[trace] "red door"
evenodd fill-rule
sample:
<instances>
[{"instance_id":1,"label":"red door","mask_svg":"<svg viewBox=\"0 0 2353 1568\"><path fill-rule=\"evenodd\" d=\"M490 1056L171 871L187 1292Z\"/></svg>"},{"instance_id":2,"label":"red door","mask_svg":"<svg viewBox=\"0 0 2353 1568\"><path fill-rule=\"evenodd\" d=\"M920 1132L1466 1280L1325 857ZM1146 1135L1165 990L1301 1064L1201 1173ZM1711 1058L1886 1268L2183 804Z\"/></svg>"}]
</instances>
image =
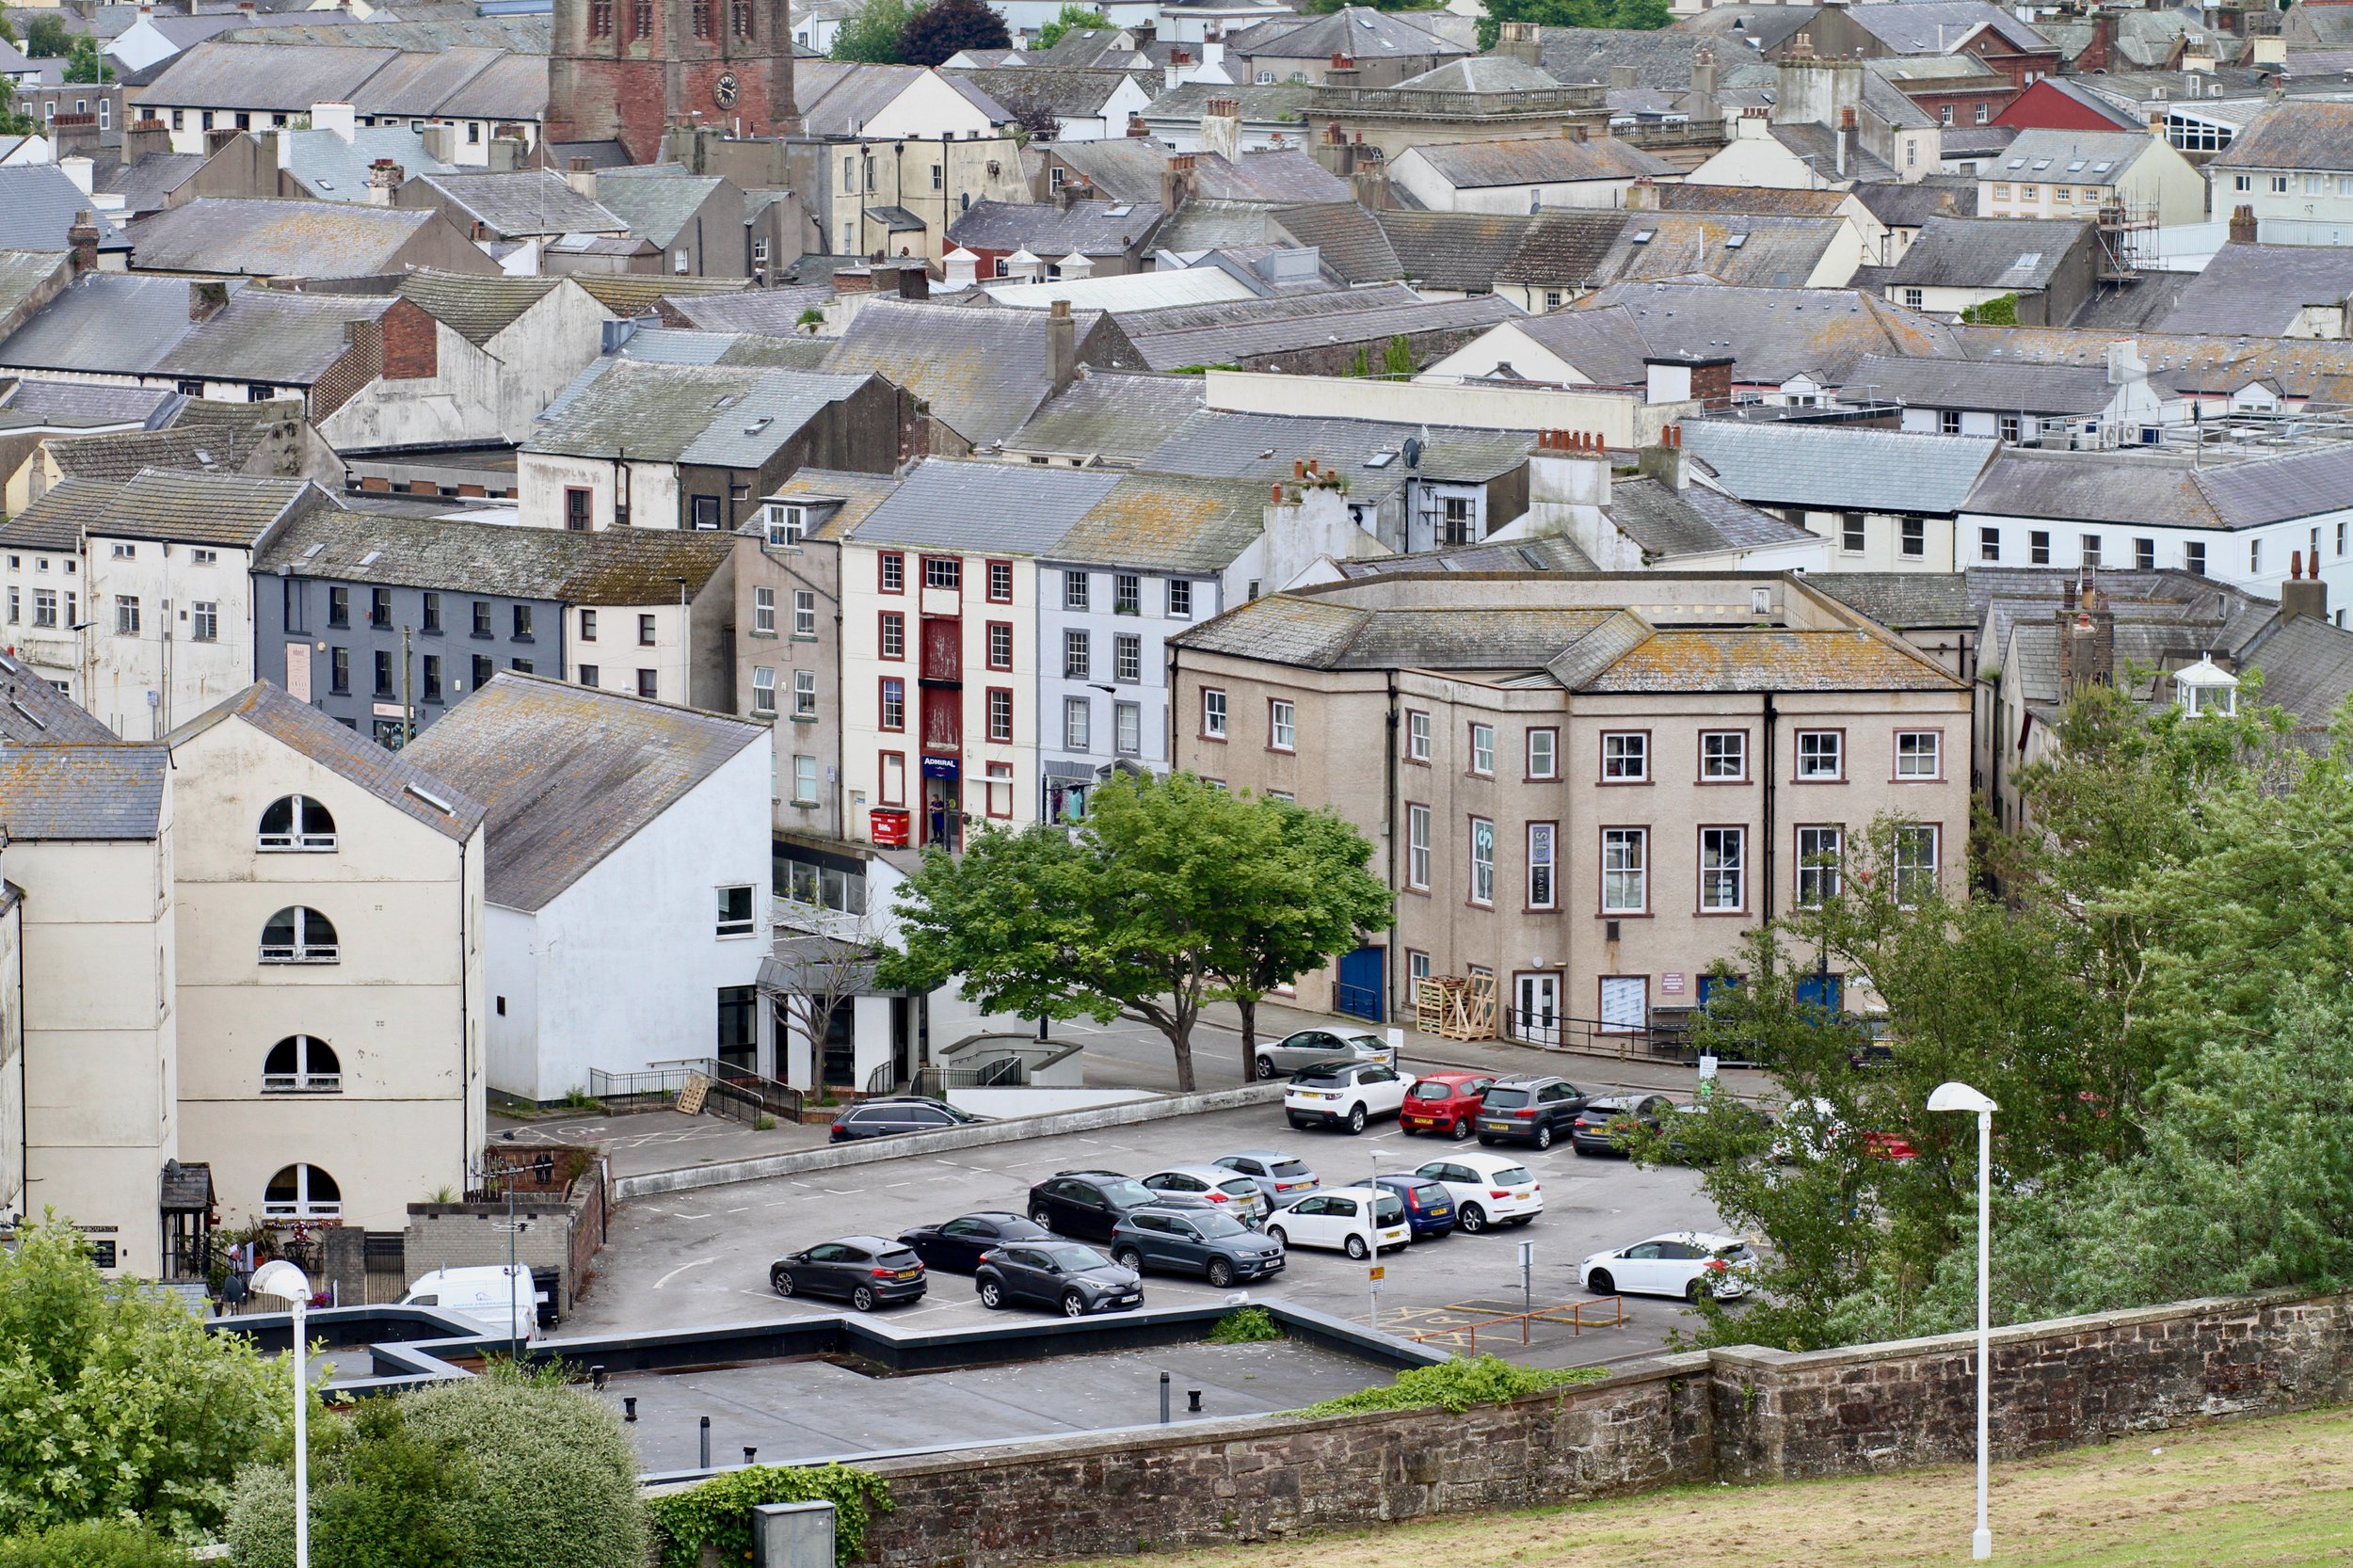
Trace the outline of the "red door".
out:
<instances>
[{"instance_id":1,"label":"red door","mask_svg":"<svg viewBox=\"0 0 2353 1568\"><path fill-rule=\"evenodd\" d=\"M961 692L954 689L926 689L921 692L922 722L922 745L927 752L961 753Z\"/></svg>"},{"instance_id":2,"label":"red door","mask_svg":"<svg viewBox=\"0 0 2353 1568\"><path fill-rule=\"evenodd\" d=\"M926 616L921 623L921 679L927 681L960 681L961 623L957 618Z\"/></svg>"}]
</instances>

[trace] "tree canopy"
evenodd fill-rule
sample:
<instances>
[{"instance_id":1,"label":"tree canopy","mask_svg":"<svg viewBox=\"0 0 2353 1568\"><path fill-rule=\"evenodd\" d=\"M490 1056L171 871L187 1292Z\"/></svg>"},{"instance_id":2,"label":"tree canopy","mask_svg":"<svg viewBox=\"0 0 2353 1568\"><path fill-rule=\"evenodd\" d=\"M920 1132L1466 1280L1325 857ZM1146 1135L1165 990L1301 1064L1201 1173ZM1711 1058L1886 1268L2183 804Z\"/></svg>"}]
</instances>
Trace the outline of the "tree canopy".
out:
<instances>
[{"instance_id":1,"label":"tree canopy","mask_svg":"<svg viewBox=\"0 0 2353 1568\"><path fill-rule=\"evenodd\" d=\"M1191 1036L1205 1001L1226 998L1250 1008L1268 991L1319 967L1387 919L1388 890L1367 869L1372 846L1341 819L1278 801L1236 796L1190 776L1120 775L1095 791L1079 829L1043 823L1018 833L984 832L958 858L935 850L900 893L902 951L884 959L881 983L893 988L928 989L956 978L966 998L991 1011L1055 1020L1085 1016L1106 1022L1127 1009L1153 1023L1172 1043L1180 1090L1196 1088Z\"/></svg>"},{"instance_id":2,"label":"tree canopy","mask_svg":"<svg viewBox=\"0 0 2353 1568\"><path fill-rule=\"evenodd\" d=\"M934 0L909 16L900 40L901 62L934 68L964 50L1009 50L1012 38L1001 17L982 0Z\"/></svg>"},{"instance_id":3,"label":"tree canopy","mask_svg":"<svg viewBox=\"0 0 2353 1568\"><path fill-rule=\"evenodd\" d=\"M1481 49L1493 49L1502 22L1529 22L1549 26L1655 30L1668 26L1673 19L1668 0L1481 0L1486 13L1480 21L1479 35Z\"/></svg>"},{"instance_id":4,"label":"tree canopy","mask_svg":"<svg viewBox=\"0 0 2353 1568\"><path fill-rule=\"evenodd\" d=\"M911 0L868 0L839 24L828 56L837 61L885 64L904 63L900 42L918 8Z\"/></svg>"},{"instance_id":5,"label":"tree canopy","mask_svg":"<svg viewBox=\"0 0 2353 1568\"><path fill-rule=\"evenodd\" d=\"M2237 717L2145 709L2127 691L2097 686L2074 697L2060 717L2056 756L2020 771L2025 828L1978 827L1978 869L1993 897L1899 897L1882 874L1885 824L1847 864L1836 897L1758 930L1694 1027L1704 1048L1771 1063L1794 1124L1776 1134L1726 1104L1677 1137L1725 1220L1769 1238L1762 1300L1731 1317L1710 1307L1703 1338L1802 1348L1949 1330L1974 1320L1976 1138L1968 1117L1926 1113L1928 1091L1946 1079L1971 1082L2000 1104L1994 1119L1994 1312L2003 1322L2273 1286L2353 1286L2353 713L2339 715L2332 744L2308 750L2248 677ZM1863 1023L1799 1001L1798 980L1818 963L1869 987L1884 1004L1885 1061L1858 1068ZM1911 1144L1918 1158L1898 1160L1876 1132Z\"/></svg>"},{"instance_id":6,"label":"tree canopy","mask_svg":"<svg viewBox=\"0 0 2353 1568\"><path fill-rule=\"evenodd\" d=\"M1064 4L1055 17L1041 27L1034 45L1038 50L1050 49L1071 31L1111 27L1110 19L1101 11L1078 5Z\"/></svg>"}]
</instances>

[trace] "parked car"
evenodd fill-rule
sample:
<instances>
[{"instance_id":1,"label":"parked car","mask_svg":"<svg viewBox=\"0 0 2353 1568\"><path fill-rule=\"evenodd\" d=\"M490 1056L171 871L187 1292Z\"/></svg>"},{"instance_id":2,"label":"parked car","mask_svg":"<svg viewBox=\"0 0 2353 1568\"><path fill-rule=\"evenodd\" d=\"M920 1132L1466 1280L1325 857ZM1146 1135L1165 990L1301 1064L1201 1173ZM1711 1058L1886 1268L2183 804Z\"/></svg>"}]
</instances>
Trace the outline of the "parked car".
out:
<instances>
[{"instance_id":1,"label":"parked car","mask_svg":"<svg viewBox=\"0 0 2353 1568\"><path fill-rule=\"evenodd\" d=\"M1097 1312L1130 1310L1142 1305L1142 1292L1138 1273L1111 1260L1094 1248L1066 1241L1050 1240L1044 1242L1016 1242L985 1255L975 1273L975 1288L983 1306L995 1310L1016 1301L1058 1307L1065 1317L1076 1318Z\"/></svg>"},{"instance_id":2,"label":"parked car","mask_svg":"<svg viewBox=\"0 0 2353 1568\"><path fill-rule=\"evenodd\" d=\"M1029 1217L1033 1223L1060 1235L1109 1242L1120 1218L1132 1209L1154 1206L1210 1208L1205 1201L1186 1194L1157 1192L1124 1174L1096 1170L1062 1172L1030 1189Z\"/></svg>"},{"instance_id":3,"label":"parked car","mask_svg":"<svg viewBox=\"0 0 2353 1568\"><path fill-rule=\"evenodd\" d=\"M1695 1119L1713 1112L1716 1116L1732 1118L1754 1130L1759 1135L1769 1131L1775 1124L1769 1114L1743 1102L1721 1096L1712 1101L1698 1101L1675 1104L1663 1122L1666 1130L1668 1153L1675 1160L1688 1162L1692 1155L1683 1132L1684 1128Z\"/></svg>"},{"instance_id":4,"label":"parked car","mask_svg":"<svg viewBox=\"0 0 2353 1568\"><path fill-rule=\"evenodd\" d=\"M1267 1235L1279 1244L1339 1249L1355 1260L1409 1244L1412 1237L1402 1198L1385 1188L1353 1186L1316 1191L1279 1209L1267 1225Z\"/></svg>"},{"instance_id":5,"label":"parked car","mask_svg":"<svg viewBox=\"0 0 2353 1568\"><path fill-rule=\"evenodd\" d=\"M1385 1041L1370 1032L1342 1032L1321 1028L1299 1031L1275 1043L1258 1046L1256 1050L1256 1069L1258 1079L1269 1080L1328 1061L1368 1061L1396 1065Z\"/></svg>"},{"instance_id":6,"label":"parked car","mask_svg":"<svg viewBox=\"0 0 2353 1568\"><path fill-rule=\"evenodd\" d=\"M1401 1127L1407 1135L1425 1130L1461 1140L1471 1138L1483 1094L1496 1080L1492 1074L1449 1070L1419 1076L1410 1090L1401 1112Z\"/></svg>"},{"instance_id":7,"label":"parked car","mask_svg":"<svg viewBox=\"0 0 2353 1568\"><path fill-rule=\"evenodd\" d=\"M1151 1269L1199 1275L1221 1290L1238 1282L1269 1277L1286 1267L1283 1244L1225 1212L1153 1208L1134 1209L1121 1218L1114 1229L1111 1252L1115 1262L1139 1272Z\"/></svg>"},{"instance_id":8,"label":"parked car","mask_svg":"<svg viewBox=\"0 0 2353 1568\"><path fill-rule=\"evenodd\" d=\"M1143 1184L1157 1192L1187 1195L1219 1207L1228 1207L1248 1224L1262 1221L1273 1206L1254 1178L1232 1170L1211 1165L1180 1165L1141 1177Z\"/></svg>"},{"instance_id":9,"label":"parked car","mask_svg":"<svg viewBox=\"0 0 2353 1568\"><path fill-rule=\"evenodd\" d=\"M1526 1142L1540 1149L1548 1149L1558 1138L1566 1135L1579 1113L1592 1102L1589 1095L1567 1080L1552 1075L1521 1074L1497 1078L1484 1093L1476 1122L1477 1136L1483 1145L1505 1142Z\"/></svg>"},{"instance_id":10,"label":"parked car","mask_svg":"<svg viewBox=\"0 0 2353 1568\"><path fill-rule=\"evenodd\" d=\"M1458 1228L1476 1235L1497 1223L1526 1224L1543 1211L1542 1186L1526 1168L1502 1156L1470 1153L1459 1153L1427 1162L1412 1174L1444 1186L1453 1197Z\"/></svg>"},{"instance_id":11,"label":"parked car","mask_svg":"<svg viewBox=\"0 0 2353 1568\"><path fill-rule=\"evenodd\" d=\"M1284 1103L1288 1118L1294 1128L1328 1126L1343 1127L1352 1134L1361 1133L1369 1119L1400 1113L1415 1079L1379 1062L1323 1063L1296 1073L1286 1089Z\"/></svg>"},{"instance_id":12,"label":"parked car","mask_svg":"<svg viewBox=\"0 0 2353 1568\"><path fill-rule=\"evenodd\" d=\"M1272 1206L1279 1206L1295 1194L1314 1190L1321 1184L1318 1176L1301 1159L1285 1151L1247 1150L1221 1157L1211 1162L1214 1166L1234 1171L1252 1178Z\"/></svg>"},{"instance_id":13,"label":"parked car","mask_svg":"<svg viewBox=\"0 0 2353 1568\"><path fill-rule=\"evenodd\" d=\"M898 1240L917 1254L927 1267L959 1272L973 1272L984 1253L1009 1243L1049 1240L1051 1232L1018 1214L1002 1211L983 1211L960 1216L936 1225L918 1227L901 1235Z\"/></svg>"},{"instance_id":14,"label":"parked car","mask_svg":"<svg viewBox=\"0 0 2353 1568\"><path fill-rule=\"evenodd\" d=\"M1456 1211L1451 1192L1439 1182L1415 1175L1376 1176L1374 1184L1397 1192L1403 1202L1409 1227L1416 1240L1427 1236L1444 1236L1456 1227Z\"/></svg>"},{"instance_id":15,"label":"parked car","mask_svg":"<svg viewBox=\"0 0 2353 1568\"><path fill-rule=\"evenodd\" d=\"M1828 1100L1817 1098L1790 1102L1779 1119L1779 1131L1769 1150L1771 1158L1783 1163L1817 1158L1845 1134L1846 1126ZM1868 1129L1859 1134L1865 1157L1902 1161L1918 1158L1918 1148L1900 1133Z\"/></svg>"},{"instance_id":16,"label":"parked car","mask_svg":"<svg viewBox=\"0 0 2353 1568\"><path fill-rule=\"evenodd\" d=\"M918 1300L926 1293L926 1269L918 1255L898 1240L873 1236L853 1234L776 1259L770 1270L770 1283L776 1295L790 1298L803 1293L844 1299L858 1311L871 1311L879 1305Z\"/></svg>"},{"instance_id":17,"label":"parked car","mask_svg":"<svg viewBox=\"0 0 2353 1568\"><path fill-rule=\"evenodd\" d=\"M1651 1237L1614 1251L1593 1254L1577 1266L1580 1284L1594 1294L1644 1294L1672 1296L1696 1302L1704 1293L1723 1300L1746 1295L1753 1286L1753 1251L1738 1238L1703 1232L1679 1232Z\"/></svg>"},{"instance_id":18,"label":"parked car","mask_svg":"<svg viewBox=\"0 0 2353 1568\"><path fill-rule=\"evenodd\" d=\"M909 1132L935 1131L990 1119L965 1112L942 1101L920 1096L894 1096L864 1100L842 1109L831 1125L828 1142L840 1143Z\"/></svg>"},{"instance_id":19,"label":"parked car","mask_svg":"<svg viewBox=\"0 0 2353 1568\"><path fill-rule=\"evenodd\" d=\"M1626 1140L1637 1128L1657 1132L1673 1111L1673 1101L1663 1094L1607 1096L1591 1100L1573 1121L1570 1142L1577 1155L1627 1153Z\"/></svg>"}]
</instances>

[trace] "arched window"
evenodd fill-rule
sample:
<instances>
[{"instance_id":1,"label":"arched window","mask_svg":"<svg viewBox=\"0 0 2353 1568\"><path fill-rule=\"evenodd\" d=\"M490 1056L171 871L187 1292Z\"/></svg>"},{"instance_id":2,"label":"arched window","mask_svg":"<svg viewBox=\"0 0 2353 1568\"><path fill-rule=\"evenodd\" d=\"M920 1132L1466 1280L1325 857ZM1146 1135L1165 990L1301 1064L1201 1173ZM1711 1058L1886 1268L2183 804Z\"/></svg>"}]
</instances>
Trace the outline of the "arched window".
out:
<instances>
[{"instance_id":1,"label":"arched window","mask_svg":"<svg viewBox=\"0 0 2353 1568\"><path fill-rule=\"evenodd\" d=\"M263 813L258 837L258 847L264 851L296 851L318 852L333 851L337 846L335 823L324 804L304 795L295 794L277 799Z\"/></svg>"},{"instance_id":2,"label":"arched window","mask_svg":"<svg viewBox=\"0 0 2353 1568\"><path fill-rule=\"evenodd\" d=\"M280 909L266 922L262 938L260 955L262 963L336 963L340 955L337 936L332 923L321 913L301 905Z\"/></svg>"},{"instance_id":3,"label":"arched window","mask_svg":"<svg viewBox=\"0 0 2353 1568\"><path fill-rule=\"evenodd\" d=\"M263 1086L264 1093L324 1093L340 1091L340 1064L335 1052L325 1041L306 1035L294 1035L281 1040L271 1048L265 1060Z\"/></svg>"},{"instance_id":4,"label":"arched window","mask_svg":"<svg viewBox=\"0 0 2353 1568\"><path fill-rule=\"evenodd\" d=\"M265 1186L263 1207L264 1217L285 1219L336 1219L341 1217L340 1187L332 1176L321 1168L306 1164L284 1166Z\"/></svg>"}]
</instances>

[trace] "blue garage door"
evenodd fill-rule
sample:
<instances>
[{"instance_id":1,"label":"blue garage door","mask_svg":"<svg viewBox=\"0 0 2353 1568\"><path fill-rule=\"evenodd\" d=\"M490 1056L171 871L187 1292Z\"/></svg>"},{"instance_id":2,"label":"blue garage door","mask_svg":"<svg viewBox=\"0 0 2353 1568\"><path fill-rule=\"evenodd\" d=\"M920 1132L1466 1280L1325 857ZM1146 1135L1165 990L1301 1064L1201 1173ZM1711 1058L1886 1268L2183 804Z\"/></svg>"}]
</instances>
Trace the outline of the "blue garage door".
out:
<instances>
[{"instance_id":1,"label":"blue garage door","mask_svg":"<svg viewBox=\"0 0 2353 1568\"><path fill-rule=\"evenodd\" d=\"M1377 1022L1385 1019L1385 949L1368 946L1340 956L1334 1002L1336 1012Z\"/></svg>"},{"instance_id":2,"label":"blue garage door","mask_svg":"<svg viewBox=\"0 0 2353 1568\"><path fill-rule=\"evenodd\" d=\"M1840 1012L1843 1007L1843 976L1816 974L1801 978L1795 988L1798 1002L1833 1014Z\"/></svg>"}]
</instances>

